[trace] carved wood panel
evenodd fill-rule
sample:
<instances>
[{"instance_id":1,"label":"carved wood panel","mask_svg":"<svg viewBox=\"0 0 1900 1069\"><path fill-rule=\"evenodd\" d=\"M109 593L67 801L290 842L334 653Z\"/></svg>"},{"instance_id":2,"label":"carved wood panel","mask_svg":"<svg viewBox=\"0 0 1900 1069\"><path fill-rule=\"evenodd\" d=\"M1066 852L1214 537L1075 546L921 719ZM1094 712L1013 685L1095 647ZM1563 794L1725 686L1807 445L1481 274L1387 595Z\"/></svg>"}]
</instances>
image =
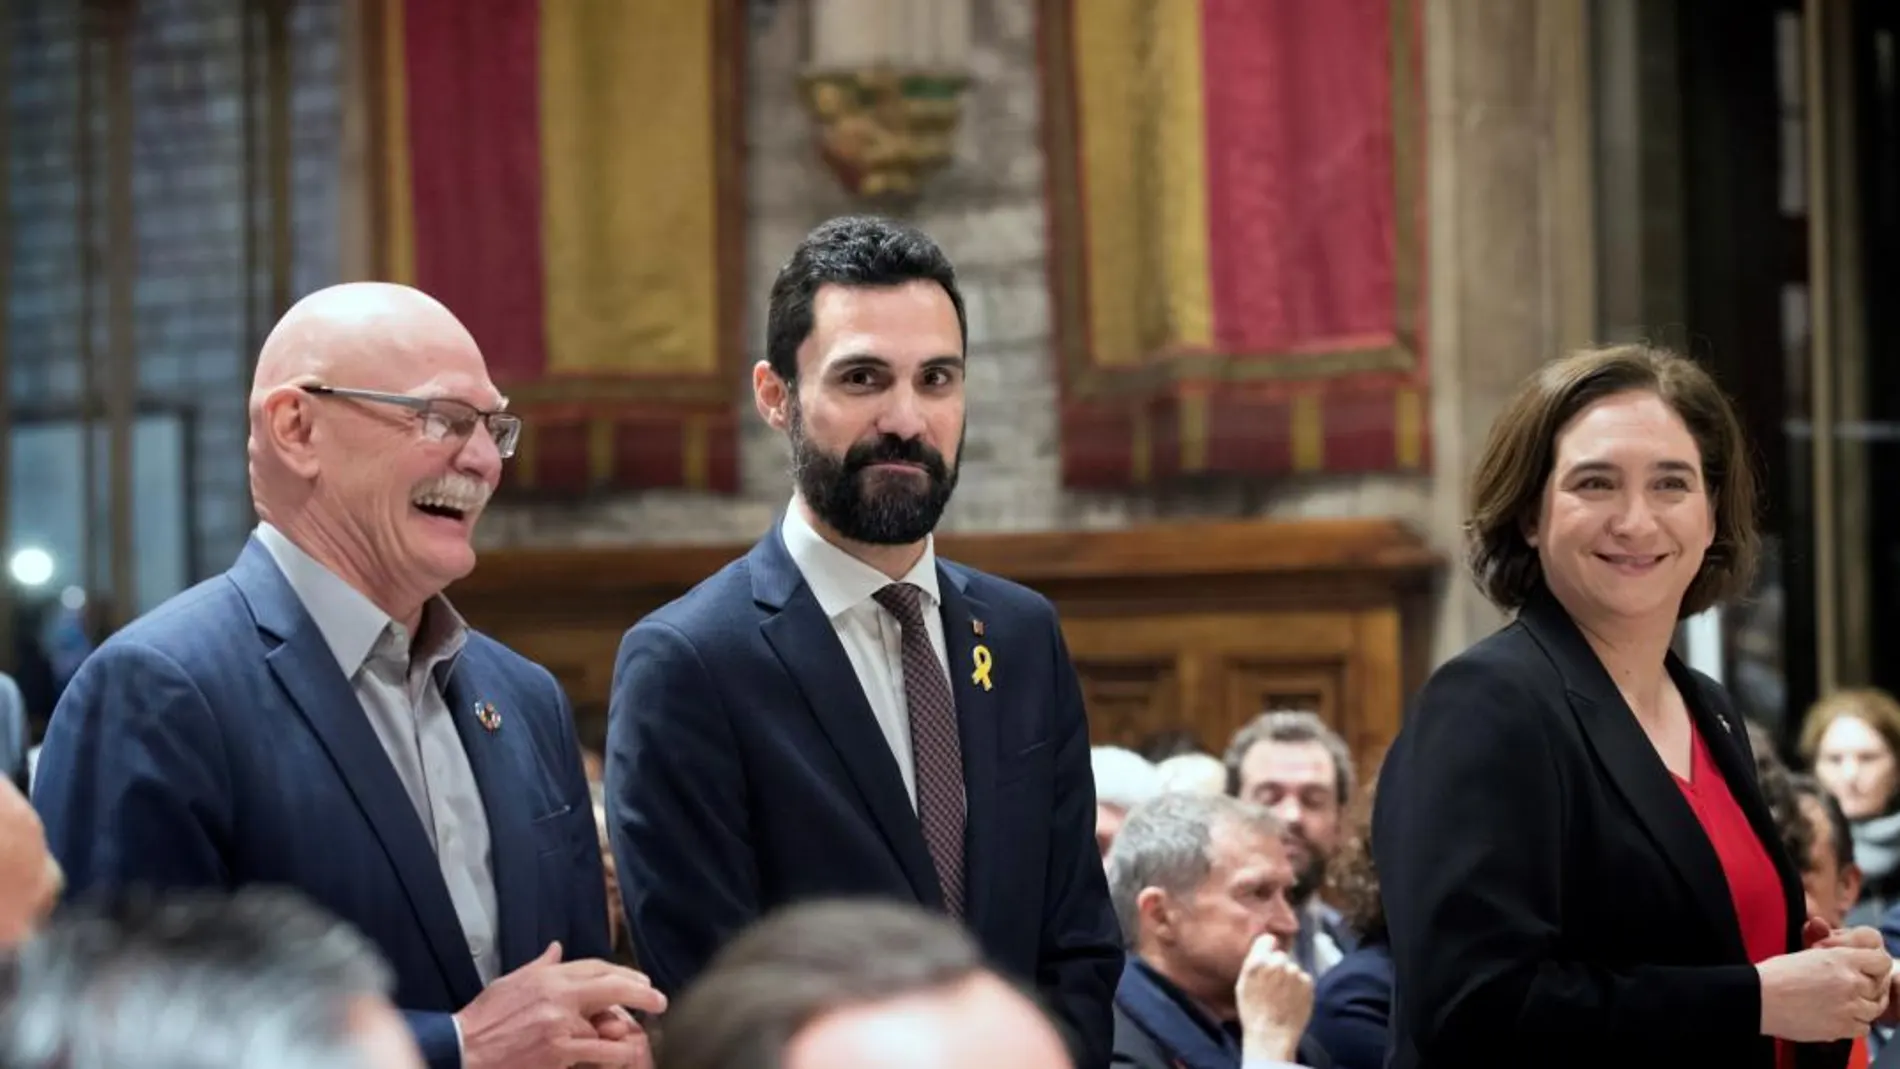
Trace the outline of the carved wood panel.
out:
<instances>
[{"instance_id":1,"label":"carved wood panel","mask_svg":"<svg viewBox=\"0 0 1900 1069\"><path fill-rule=\"evenodd\" d=\"M1363 764L1375 760L1397 729L1403 697L1422 678L1425 667L1425 597L1439 561L1413 534L1390 520L1162 524L1118 531L942 536L936 545L943 556L1031 586L1055 603L1081 684L1095 742L1131 744L1175 728L1191 731L1206 750L1219 755L1236 728L1266 708L1312 707L1343 732ZM491 551L450 596L472 624L549 668L567 689L585 738L598 738L620 637L641 616L685 591L749 547L684 546L605 549Z\"/></svg>"}]
</instances>

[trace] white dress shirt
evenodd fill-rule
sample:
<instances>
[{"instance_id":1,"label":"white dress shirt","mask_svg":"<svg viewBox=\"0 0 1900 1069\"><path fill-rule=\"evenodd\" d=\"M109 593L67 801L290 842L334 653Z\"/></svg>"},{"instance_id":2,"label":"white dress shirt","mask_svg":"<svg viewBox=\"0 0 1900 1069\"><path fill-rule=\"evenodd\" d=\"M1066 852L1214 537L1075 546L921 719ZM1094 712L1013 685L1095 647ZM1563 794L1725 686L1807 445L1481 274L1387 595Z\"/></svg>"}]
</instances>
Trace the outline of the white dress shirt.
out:
<instances>
[{"instance_id":1,"label":"white dress shirt","mask_svg":"<svg viewBox=\"0 0 1900 1069\"><path fill-rule=\"evenodd\" d=\"M916 805L915 771L902 669L902 629L898 619L874 600L873 595L894 580L825 540L805 518L801 501L794 497L780 527L787 550L830 621L852 665L872 711L896 761L912 805ZM932 646L949 679L947 649L943 628L933 538L927 537L923 555L901 580L922 589L921 607Z\"/></svg>"},{"instance_id":2,"label":"white dress shirt","mask_svg":"<svg viewBox=\"0 0 1900 1069\"><path fill-rule=\"evenodd\" d=\"M494 981L500 967L490 833L480 791L440 686L466 643L466 623L439 594L426 605L417 637L269 524L261 524L255 532L319 629L410 798L433 847L482 984Z\"/></svg>"}]
</instances>

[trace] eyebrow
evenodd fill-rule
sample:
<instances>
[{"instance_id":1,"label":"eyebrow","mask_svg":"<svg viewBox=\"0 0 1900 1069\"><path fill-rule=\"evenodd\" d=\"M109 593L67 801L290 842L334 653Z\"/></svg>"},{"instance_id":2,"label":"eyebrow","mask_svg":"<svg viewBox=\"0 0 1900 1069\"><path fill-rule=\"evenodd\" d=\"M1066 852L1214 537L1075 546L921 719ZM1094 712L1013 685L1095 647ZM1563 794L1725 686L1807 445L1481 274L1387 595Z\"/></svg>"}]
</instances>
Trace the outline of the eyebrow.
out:
<instances>
[{"instance_id":1,"label":"eyebrow","mask_svg":"<svg viewBox=\"0 0 1900 1069\"><path fill-rule=\"evenodd\" d=\"M1577 463L1568 469L1566 475L1609 473L1614 474L1621 472L1620 466L1604 460L1590 460ZM1680 460L1669 459L1656 462L1654 469L1664 472L1699 475L1699 471L1695 465Z\"/></svg>"},{"instance_id":2,"label":"eyebrow","mask_svg":"<svg viewBox=\"0 0 1900 1069\"><path fill-rule=\"evenodd\" d=\"M885 369L890 368L890 361L882 356L871 353L854 353L833 359L826 369L830 371L851 370L866 367ZM930 358L922 363L922 367L926 369L949 366L962 367L967 362L962 354L946 354Z\"/></svg>"}]
</instances>

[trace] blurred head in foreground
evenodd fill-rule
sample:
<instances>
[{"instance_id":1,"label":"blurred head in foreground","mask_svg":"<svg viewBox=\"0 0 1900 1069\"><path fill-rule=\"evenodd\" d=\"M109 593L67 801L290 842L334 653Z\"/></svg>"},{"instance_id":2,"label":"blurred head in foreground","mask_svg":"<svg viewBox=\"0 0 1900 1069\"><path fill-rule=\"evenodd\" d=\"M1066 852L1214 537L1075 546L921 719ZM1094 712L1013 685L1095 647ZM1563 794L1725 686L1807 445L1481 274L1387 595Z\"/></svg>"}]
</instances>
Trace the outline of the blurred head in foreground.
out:
<instances>
[{"instance_id":1,"label":"blurred head in foreground","mask_svg":"<svg viewBox=\"0 0 1900 1069\"><path fill-rule=\"evenodd\" d=\"M729 944L669 1013L659 1053L659 1069L949 1069L976 1065L989 1069L1070 1069L1070 1057L1050 1020L1024 993L986 968L973 941L953 922L915 907L876 901L835 901L795 905L766 918Z\"/></svg>"},{"instance_id":2,"label":"blurred head in foreground","mask_svg":"<svg viewBox=\"0 0 1900 1069\"><path fill-rule=\"evenodd\" d=\"M286 891L258 890L229 895L195 895L124 902L65 914L21 948L0 979L0 1066L10 1069L252 1069L423 1069L414 1042L389 1000L391 973L371 945L354 929Z\"/></svg>"}]
</instances>

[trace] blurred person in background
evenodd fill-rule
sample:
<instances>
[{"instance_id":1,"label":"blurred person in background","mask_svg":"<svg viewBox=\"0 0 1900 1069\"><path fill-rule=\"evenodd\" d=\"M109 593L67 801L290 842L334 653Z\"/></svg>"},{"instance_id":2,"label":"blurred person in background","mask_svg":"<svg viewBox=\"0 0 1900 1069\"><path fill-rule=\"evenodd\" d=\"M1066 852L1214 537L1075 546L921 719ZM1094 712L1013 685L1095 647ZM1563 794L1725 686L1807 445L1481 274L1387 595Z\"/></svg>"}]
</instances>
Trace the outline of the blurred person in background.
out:
<instances>
[{"instance_id":1,"label":"blurred person in background","mask_svg":"<svg viewBox=\"0 0 1900 1069\"><path fill-rule=\"evenodd\" d=\"M1170 728L1151 733L1132 749L1156 765L1174 756L1203 752L1197 733L1192 730L1183 728Z\"/></svg>"},{"instance_id":2,"label":"blurred person in background","mask_svg":"<svg viewBox=\"0 0 1900 1069\"><path fill-rule=\"evenodd\" d=\"M1161 790L1208 794L1223 794L1227 792L1227 767L1218 759L1201 751L1172 755L1156 765Z\"/></svg>"},{"instance_id":3,"label":"blurred person in background","mask_svg":"<svg viewBox=\"0 0 1900 1069\"><path fill-rule=\"evenodd\" d=\"M1279 710L1263 713L1237 731L1225 755L1229 794L1269 808L1282 823L1296 876L1291 898L1300 920L1300 932L1292 952L1304 971L1316 978L1321 977L1351 949L1355 939L1336 909L1321 897L1329 864L1338 847L1342 814L1355 789L1355 766L1347 742L1314 712L1301 710Z\"/></svg>"},{"instance_id":4,"label":"blurred person in background","mask_svg":"<svg viewBox=\"0 0 1900 1069\"><path fill-rule=\"evenodd\" d=\"M871 900L832 900L785 907L753 925L723 948L669 1015L659 1054L659 1069L1070 1069L1071 1063L1055 1026L1031 997L989 969L973 939L950 920L913 905Z\"/></svg>"},{"instance_id":5,"label":"blurred person in background","mask_svg":"<svg viewBox=\"0 0 1900 1069\"><path fill-rule=\"evenodd\" d=\"M1355 947L1316 984L1314 1012L1307 1030L1332 1059L1336 1069L1383 1069L1390 1033L1394 972L1378 878L1371 847L1371 817L1376 798L1376 778L1363 787L1347 814L1341 848L1329 877L1329 888L1346 922L1358 937Z\"/></svg>"},{"instance_id":6,"label":"blurred person in background","mask_svg":"<svg viewBox=\"0 0 1900 1069\"><path fill-rule=\"evenodd\" d=\"M1161 787L1156 767L1145 758L1127 749L1113 746L1096 746L1091 749L1090 755L1096 802L1095 834L1099 852L1104 860L1129 810L1160 793Z\"/></svg>"},{"instance_id":7,"label":"blurred person in background","mask_svg":"<svg viewBox=\"0 0 1900 1069\"><path fill-rule=\"evenodd\" d=\"M1436 670L1417 696L1381 769L1372 839L1395 971L1390 1069L1447 1069L1483 1065L1777 1069L1839 1066L1888 1003L1892 960L1871 928L1837 930L1807 914L1802 885L1765 805L1744 726L1719 684L1686 666L1670 648L1680 620L1748 589L1758 548L1751 455L1734 408L1700 365L1667 351L1634 344L1580 352L1540 368L1502 408L1473 474L1468 526L1471 572L1489 599L1516 619Z\"/></svg>"},{"instance_id":8,"label":"blurred person in background","mask_svg":"<svg viewBox=\"0 0 1900 1069\"><path fill-rule=\"evenodd\" d=\"M1114 1065L1140 1069L1257 1069L1295 1065L1324 1069L1331 1064L1325 1051L1305 1034L1313 1003L1313 983L1288 953L1299 930L1289 896L1295 877L1278 819L1263 807L1222 795L1168 793L1133 809L1108 857L1110 891L1130 954L1116 995Z\"/></svg>"},{"instance_id":9,"label":"blurred person in background","mask_svg":"<svg viewBox=\"0 0 1900 1069\"><path fill-rule=\"evenodd\" d=\"M1835 798L1812 776L1783 773L1771 789L1765 784L1784 846L1800 870L1808 914L1836 928L1843 927L1858 898L1862 882L1848 821ZM1867 1069L1878 1029L1856 1040L1848 1061L1848 1069ZM1890 1005L1882 1022L1890 1022L1898 1006Z\"/></svg>"},{"instance_id":10,"label":"blurred person in background","mask_svg":"<svg viewBox=\"0 0 1900 1069\"><path fill-rule=\"evenodd\" d=\"M29 753L33 743L33 732L26 704L19 687L10 675L0 672L0 777L12 782L19 791L28 791Z\"/></svg>"},{"instance_id":11,"label":"blurred person in background","mask_svg":"<svg viewBox=\"0 0 1900 1069\"><path fill-rule=\"evenodd\" d=\"M364 936L291 892L255 889L233 895L190 893L168 899L139 896L67 912L15 954L0 972L0 1068L21 1069L422 1069L416 1045L388 998L394 984L390 970Z\"/></svg>"},{"instance_id":12,"label":"blurred person in background","mask_svg":"<svg viewBox=\"0 0 1900 1069\"><path fill-rule=\"evenodd\" d=\"M0 781L0 952L25 940L52 912L58 901L64 876L50 852L40 819L23 794L9 781Z\"/></svg>"},{"instance_id":13,"label":"blurred person in background","mask_svg":"<svg viewBox=\"0 0 1900 1069\"><path fill-rule=\"evenodd\" d=\"M1883 691L1871 688L1836 691L1815 703L1804 717L1799 750L1816 777L1835 798L1849 821L1854 841L1854 852L1864 878L1860 899L1848 915L1849 925L1876 924L1900 901L1900 756L1900 703Z\"/></svg>"}]
</instances>

